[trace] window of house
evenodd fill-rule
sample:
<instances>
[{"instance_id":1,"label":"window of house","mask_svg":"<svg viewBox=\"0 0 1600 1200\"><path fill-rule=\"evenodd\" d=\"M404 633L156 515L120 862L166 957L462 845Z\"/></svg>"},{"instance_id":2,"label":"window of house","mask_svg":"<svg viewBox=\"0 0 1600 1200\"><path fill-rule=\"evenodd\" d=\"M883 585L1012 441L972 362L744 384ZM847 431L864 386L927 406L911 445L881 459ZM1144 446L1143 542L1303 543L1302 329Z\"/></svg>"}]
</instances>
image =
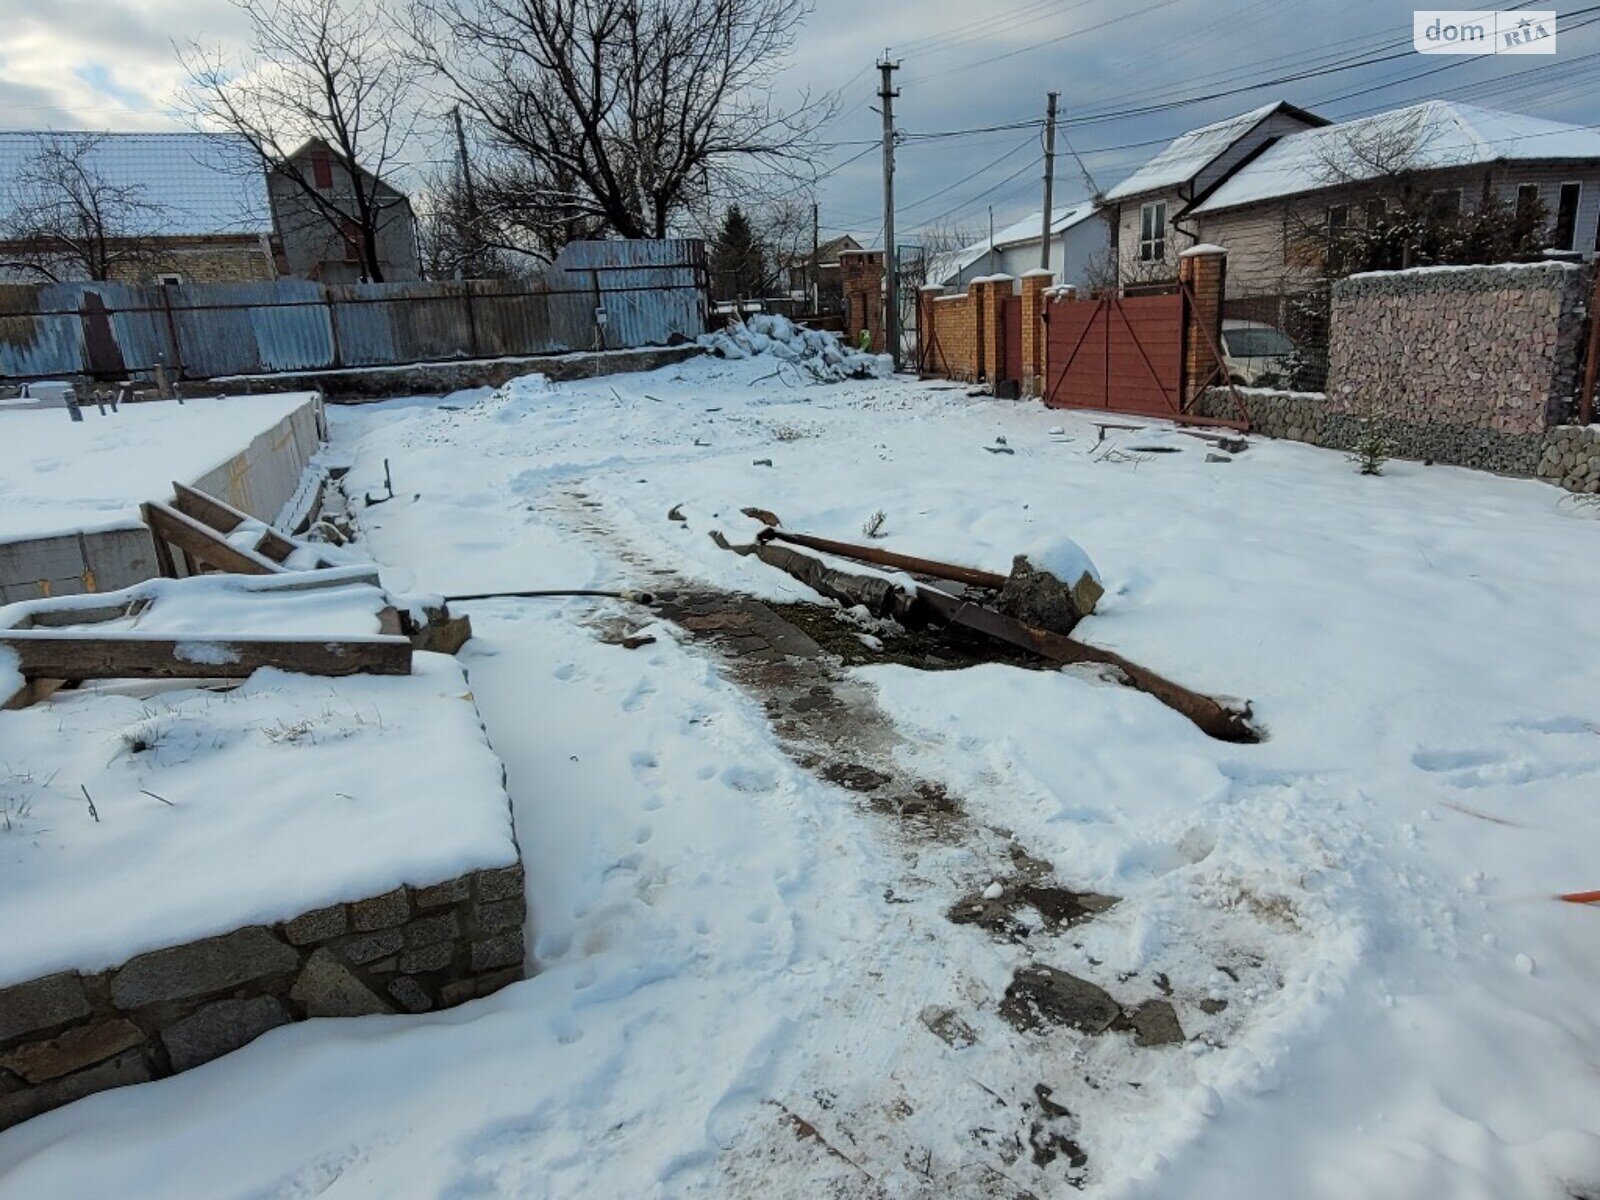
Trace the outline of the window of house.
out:
<instances>
[{"instance_id":1,"label":"window of house","mask_svg":"<svg viewBox=\"0 0 1600 1200\"><path fill-rule=\"evenodd\" d=\"M1366 225L1371 228L1383 223L1386 213L1386 202L1384 198L1379 197L1366 200L1364 207Z\"/></svg>"},{"instance_id":2,"label":"window of house","mask_svg":"<svg viewBox=\"0 0 1600 1200\"><path fill-rule=\"evenodd\" d=\"M1581 184L1576 182L1560 184L1555 225L1552 244L1555 249L1564 250L1571 250L1575 248L1577 214L1581 192Z\"/></svg>"},{"instance_id":3,"label":"window of house","mask_svg":"<svg viewBox=\"0 0 1600 1200\"><path fill-rule=\"evenodd\" d=\"M1348 227L1349 206L1345 204L1330 205L1327 210L1327 227L1330 234L1336 235Z\"/></svg>"},{"instance_id":4,"label":"window of house","mask_svg":"<svg viewBox=\"0 0 1600 1200\"><path fill-rule=\"evenodd\" d=\"M181 286L183 283L183 278L181 274L175 273L162 273L157 276L157 284L163 286Z\"/></svg>"},{"instance_id":5,"label":"window of house","mask_svg":"<svg viewBox=\"0 0 1600 1200\"><path fill-rule=\"evenodd\" d=\"M1165 202L1159 201L1144 204L1141 209L1141 221L1139 247L1139 261L1159 261L1165 258Z\"/></svg>"},{"instance_id":6,"label":"window of house","mask_svg":"<svg viewBox=\"0 0 1600 1200\"><path fill-rule=\"evenodd\" d=\"M319 150L313 152L312 163L315 187L319 190L330 190L332 186L332 169L330 156L324 151Z\"/></svg>"},{"instance_id":7,"label":"window of house","mask_svg":"<svg viewBox=\"0 0 1600 1200\"><path fill-rule=\"evenodd\" d=\"M1520 222L1530 222L1538 207L1540 196L1540 189L1538 184L1521 184L1517 189L1515 213L1516 219Z\"/></svg>"},{"instance_id":8,"label":"window of house","mask_svg":"<svg viewBox=\"0 0 1600 1200\"><path fill-rule=\"evenodd\" d=\"M1431 194L1429 202L1430 215L1435 219L1444 220L1456 218L1462 213L1462 192L1460 188L1436 190Z\"/></svg>"}]
</instances>

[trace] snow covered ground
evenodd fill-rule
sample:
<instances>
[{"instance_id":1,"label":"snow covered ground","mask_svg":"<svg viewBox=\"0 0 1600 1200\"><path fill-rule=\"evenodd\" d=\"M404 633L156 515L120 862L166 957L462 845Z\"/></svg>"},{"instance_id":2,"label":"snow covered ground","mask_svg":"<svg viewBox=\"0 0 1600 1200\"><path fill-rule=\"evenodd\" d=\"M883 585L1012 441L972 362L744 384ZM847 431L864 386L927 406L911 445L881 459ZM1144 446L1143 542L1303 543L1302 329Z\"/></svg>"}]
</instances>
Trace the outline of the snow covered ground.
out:
<instances>
[{"instance_id":1,"label":"snow covered ground","mask_svg":"<svg viewBox=\"0 0 1600 1200\"><path fill-rule=\"evenodd\" d=\"M130 527L138 523L139 503L169 495L172 480L191 482L246 448L252 439L307 403L307 393L125 404L114 414L100 415L92 403L83 404L84 421L72 423L63 407L0 410L0 542L70 531Z\"/></svg>"},{"instance_id":2,"label":"snow covered ground","mask_svg":"<svg viewBox=\"0 0 1600 1200\"><path fill-rule=\"evenodd\" d=\"M336 442L356 456L350 492L376 491L389 458L398 498L361 516L391 589L438 592L692 583L794 601L804 589L761 563L716 549L707 531L748 536L745 504L775 510L789 527L854 539L880 509L886 547L1004 570L1014 553L1068 534L1095 560L1108 592L1078 633L1197 689L1251 698L1270 738L1257 747L1216 743L1146 696L1075 675L988 665L933 674L890 663L856 669L895 736L883 753L961 800L971 838L919 838L787 754L762 704L679 627L609 602L549 599L478 602L464 664L510 783L525 858L536 978L442 1015L298 1024L185 1076L98 1096L0 1135L0 1197L884 1197L1049 1196L1564 1197L1600 1195L1600 912L1554 901L1555 892L1600 886L1600 705L1594 689L1600 516L1543 485L1403 462L1365 479L1339 454L1264 440L1229 462L1207 462L1204 443L1159 427L1098 440L1088 418L897 379L796 387L764 358L695 361L648 374L408 400L333 414ZM999 1012L1015 971L1037 961L1094 981L1126 1006L1168 993L1188 1041L1142 1047L1127 1033L1016 1029ZM1064 884L1119 898L1115 907L1074 928L1010 940L945 918L954 901L1008 873L1005 835ZM599 639L606 622L649 629L658 641L633 651Z\"/></svg>"}]
</instances>

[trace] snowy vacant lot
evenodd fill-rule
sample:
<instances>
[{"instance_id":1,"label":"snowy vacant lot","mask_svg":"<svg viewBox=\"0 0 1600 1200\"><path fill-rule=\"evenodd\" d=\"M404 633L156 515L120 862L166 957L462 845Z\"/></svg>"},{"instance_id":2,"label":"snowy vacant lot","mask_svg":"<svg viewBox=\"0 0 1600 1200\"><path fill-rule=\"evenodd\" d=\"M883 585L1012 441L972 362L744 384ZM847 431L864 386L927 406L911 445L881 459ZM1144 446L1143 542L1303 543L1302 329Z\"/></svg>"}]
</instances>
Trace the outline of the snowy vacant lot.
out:
<instances>
[{"instance_id":1,"label":"snowy vacant lot","mask_svg":"<svg viewBox=\"0 0 1600 1200\"><path fill-rule=\"evenodd\" d=\"M802 387L761 357L553 387L526 378L503 390L335 412L335 440L356 457L350 491L377 490L389 459L398 499L364 512L367 543L392 589L445 592L621 586L728 590L787 604L807 597L786 575L715 548L709 530L747 537L746 504L775 510L787 526L850 539L881 509L885 547L1005 570L1012 553L1065 533L1093 555L1109 592L1079 633L1199 690L1251 698L1270 737L1256 747L1216 743L1148 697L1083 676L991 663L943 672L890 663L844 666L813 707L849 701L836 749L793 732L810 719L685 622L595 600L499 600L470 606L477 635L462 656L494 746L507 763L528 880L535 978L452 1012L281 1027L239 1053L172 1080L100 1095L0 1135L0 1197L1047 1197L1584 1197L1600 1194L1600 915L1552 895L1600 885L1600 702L1596 689L1600 517L1543 485L1403 462L1364 479L1338 454L1264 441L1226 463L1176 431L1097 434L1088 418L901 380ZM1006 992L1043 965L1091 981L1116 1001L1103 1020L1020 1022ZM986 895L1008 905L1031 884L1116 899L1065 917L1046 902L1015 904L995 923L951 919ZM1182 1027L1176 1042L1111 1017L1164 1002ZM938 820L878 800L910 780ZM847 769L866 760L889 781L874 792ZM616 635L642 628L658 640L627 650Z\"/></svg>"}]
</instances>

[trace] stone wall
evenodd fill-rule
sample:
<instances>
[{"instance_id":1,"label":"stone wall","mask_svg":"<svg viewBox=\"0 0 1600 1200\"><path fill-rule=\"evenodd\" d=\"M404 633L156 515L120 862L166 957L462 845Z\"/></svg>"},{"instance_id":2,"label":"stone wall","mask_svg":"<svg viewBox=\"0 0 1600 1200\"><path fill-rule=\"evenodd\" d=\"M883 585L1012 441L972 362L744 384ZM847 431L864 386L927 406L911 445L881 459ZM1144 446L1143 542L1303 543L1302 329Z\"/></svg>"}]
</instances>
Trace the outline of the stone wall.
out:
<instances>
[{"instance_id":1,"label":"stone wall","mask_svg":"<svg viewBox=\"0 0 1600 1200\"><path fill-rule=\"evenodd\" d=\"M1414 423L1380 416L1375 423L1391 444L1393 457L1452 464L1510 474L1534 476L1573 492L1600 495L1600 426L1558 426L1544 432L1517 434L1438 423ZM1347 405L1324 394L1238 389L1249 417L1251 432L1339 450L1352 450L1360 433L1361 420ZM1213 387L1204 393L1193 410L1201 416L1235 418L1239 408L1230 389Z\"/></svg>"},{"instance_id":2,"label":"stone wall","mask_svg":"<svg viewBox=\"0 0 1600 1200\"><path fill-rule=\"evenodd\" d=\"M1328 391L1350 411L1386 418L1402 426L1446 425L1504 435L1542 434L1568 417L1576 389L1588 274L1574 264L1551 262L1370 273L1339 280L1333 287Z\"/></svg>"},{"instance_id":3,"label":"stone wall","mask_svg":"<svg viewBox=\"0 0 1600 1200\"><path fill-rule=\"evenodd\" d=\"M1600 426L1568 426L1555 429L1547 435L1536 473L1539 478L1572 492L1591 495L1600 494Z\"/></svg>"},{"instance_id":4,"label":"stone wall","mask_svg":"<svg viewBox=\"0 0 1600 1200\"><path fill-rule=\"evenodd\" d=\"M110 970L92 974L64 972L0 990L0 1129L95 1092L182 1072L239 1048L274 1027L300 1019L445 1009L523 978L525 900L521 865L481 870L426 887L403 886L382 895L316 910L277 925L245 927L219 936L139 955Z\"/></svg>"}]
</instances>

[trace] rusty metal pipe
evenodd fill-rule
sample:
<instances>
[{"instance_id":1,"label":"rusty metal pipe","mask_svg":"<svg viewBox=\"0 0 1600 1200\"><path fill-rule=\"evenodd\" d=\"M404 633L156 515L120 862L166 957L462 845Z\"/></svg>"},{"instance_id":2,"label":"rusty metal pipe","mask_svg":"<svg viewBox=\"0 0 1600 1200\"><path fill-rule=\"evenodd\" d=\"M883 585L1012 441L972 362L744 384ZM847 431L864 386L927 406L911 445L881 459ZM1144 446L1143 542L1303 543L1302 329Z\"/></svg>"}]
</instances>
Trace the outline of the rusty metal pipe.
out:
<instances>
[{"instance_id":1,"label":"rusty metal pipe","mask_svg":"<svg viewBox=\"0 0 1600 1200\"><path fill-rule=\"evenodd\" d=\"M1129 683L1190 720L1207 735L1230 743L1259 743L1262 733L1250 720L1248 708L1242 711L1178 684L1111 651L1082 643L1065 636L1037 628L984 606L972 603L932 588L918 588L917 599L949 623L961 625L1055 661L1068 664L1090 662L1113 667L1122 672Z\"/></svg>"}]
</instances>

